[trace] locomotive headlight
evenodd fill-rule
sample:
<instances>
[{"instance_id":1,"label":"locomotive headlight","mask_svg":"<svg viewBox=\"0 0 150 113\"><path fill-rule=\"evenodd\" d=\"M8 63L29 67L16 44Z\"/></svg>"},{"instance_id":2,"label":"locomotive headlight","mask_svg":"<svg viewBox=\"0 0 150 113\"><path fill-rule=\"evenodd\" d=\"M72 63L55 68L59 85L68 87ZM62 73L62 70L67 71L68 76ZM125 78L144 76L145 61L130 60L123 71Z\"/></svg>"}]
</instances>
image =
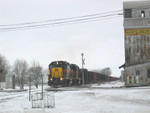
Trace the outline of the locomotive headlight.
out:
<instances>
[{"instance_id":1,"label":"locomotive headlight","mask_svg":"<svg viewBox=\"0 0 150 113\"><path fill-rule=\"evenodd\" d=\"M63 79L64 78L60 78L61 82Z\"/></svg>"},{"instance_id":2,"label":"locomotive headlight","mask_svg":"<svg viewBox=\"0 0 150 113\"><path fill-rule=\"evenodd\" d=\"M51 81L54 79L50 78Z\"/></svg>"}]
</instances>

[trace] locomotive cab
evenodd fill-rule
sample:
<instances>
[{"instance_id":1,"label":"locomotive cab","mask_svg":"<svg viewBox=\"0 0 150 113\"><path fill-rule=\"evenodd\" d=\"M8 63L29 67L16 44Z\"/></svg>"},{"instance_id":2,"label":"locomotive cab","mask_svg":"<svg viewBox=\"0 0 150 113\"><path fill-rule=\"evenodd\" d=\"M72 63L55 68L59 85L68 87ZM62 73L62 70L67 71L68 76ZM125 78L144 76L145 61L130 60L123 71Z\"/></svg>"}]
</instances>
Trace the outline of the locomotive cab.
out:
<instances>
[{"instance_id":1,"label":"locomotive cab","mask_svg":"<svg viewBox=\"0 0 150 113\"><path fill-rule=\"evenodd\" d=\"M70 64L68 62L62 61L54 61L56 62L52 62L49 66L49 73L50 73L48 78L49 78L48 82L49 80L48 85L52 86L51 85L57 86L58 85L65 85L69 84L70 80L69 82L70 76Z\"/></svg>"}]
</instances>

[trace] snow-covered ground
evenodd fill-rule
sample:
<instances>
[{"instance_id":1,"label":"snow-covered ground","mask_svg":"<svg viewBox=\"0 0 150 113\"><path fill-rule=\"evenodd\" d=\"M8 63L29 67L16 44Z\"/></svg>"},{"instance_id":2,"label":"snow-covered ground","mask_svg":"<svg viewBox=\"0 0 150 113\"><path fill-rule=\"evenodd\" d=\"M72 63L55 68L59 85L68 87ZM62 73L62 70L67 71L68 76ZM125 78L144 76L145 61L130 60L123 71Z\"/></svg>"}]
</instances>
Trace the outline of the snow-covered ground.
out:
<instances>
[{"instance_id":1,"label":"snow-covered ground","mask_svg":"<svg viewBox=\"0 0 150 113\"><path fill-rule=\"evenodd\" d=\"M150 113L150 87L142 88L122 88L122 87L124 83L120 82L110 82L112 83L107 83L99 85L95 84L90 86L93 87L97 87L95 88L80 88L82 89L77 88L76 87L74 91L62 91L54 92L55 100L55 108L47 108L43 109L39 108L33 109L31 108L32 106L31 102L28 101L29 97L28 91L24 92L0 92L0 113L30 113L28 112L36 113L40 113L44 112L49 113ZM39 91L34 88L32 88L32 92ZM101 87L105 87L106 88L101 88ZM114 88L114 87L118 87L119 88ZM46 85L45 88L47 87Z\"/></svg>"},{"instance_id":2,"label":"snow-covered ground","mask_svg":"<svg viewBox=\"0 0 150 113\"><path fill-rule=\"evenodd\" d=\"M90 86L92 87L101 87L112 88L119 87L117 88L124 87L124 82L116 81L111 81L113 82L108 82L107 84L107 82L99 84L94 84Z\"/></svg>"}]
</instances>

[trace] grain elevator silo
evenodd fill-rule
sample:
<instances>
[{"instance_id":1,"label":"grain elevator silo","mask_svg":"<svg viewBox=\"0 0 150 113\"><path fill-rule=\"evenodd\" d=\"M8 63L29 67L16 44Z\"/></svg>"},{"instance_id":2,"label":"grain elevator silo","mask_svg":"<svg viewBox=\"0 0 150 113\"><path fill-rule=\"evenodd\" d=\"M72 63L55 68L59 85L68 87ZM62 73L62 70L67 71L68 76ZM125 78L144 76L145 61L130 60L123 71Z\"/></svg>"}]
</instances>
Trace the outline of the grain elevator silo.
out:
<instances>
[{"instance_id":1,"label":"grain elevator silo","mask_svg":"<svg viewBox=\"0 0 150 113\"><path fill-rule=\"evenodd\" d=\"M135 1L131 2L125 2L123 3L124 17L124 33L125 51L125 67L124 71L125 77L125 85L128 86L135 86L150 85L150 1Z\"/></svg>"}]
</instances>

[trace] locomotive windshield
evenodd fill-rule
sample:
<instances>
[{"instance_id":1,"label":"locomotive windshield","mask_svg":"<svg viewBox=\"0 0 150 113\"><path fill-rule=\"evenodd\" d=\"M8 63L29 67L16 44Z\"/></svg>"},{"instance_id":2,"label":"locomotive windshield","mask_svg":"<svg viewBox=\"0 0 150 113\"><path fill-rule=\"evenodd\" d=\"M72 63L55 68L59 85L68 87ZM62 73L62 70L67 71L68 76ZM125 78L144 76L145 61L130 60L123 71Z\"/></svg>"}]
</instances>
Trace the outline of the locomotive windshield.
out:
<instances>
[{"instance_id":1,"label":"locomotive windshield","mask_svg":"<svg viewBox=\"0 0 150 113\"><path fill-rule=\"evenodd\" d=\"M62 62L54 62L49 65L49 69L58 67L67 68L67 67L66 63Z\"/></svg>"}]
</instances>

